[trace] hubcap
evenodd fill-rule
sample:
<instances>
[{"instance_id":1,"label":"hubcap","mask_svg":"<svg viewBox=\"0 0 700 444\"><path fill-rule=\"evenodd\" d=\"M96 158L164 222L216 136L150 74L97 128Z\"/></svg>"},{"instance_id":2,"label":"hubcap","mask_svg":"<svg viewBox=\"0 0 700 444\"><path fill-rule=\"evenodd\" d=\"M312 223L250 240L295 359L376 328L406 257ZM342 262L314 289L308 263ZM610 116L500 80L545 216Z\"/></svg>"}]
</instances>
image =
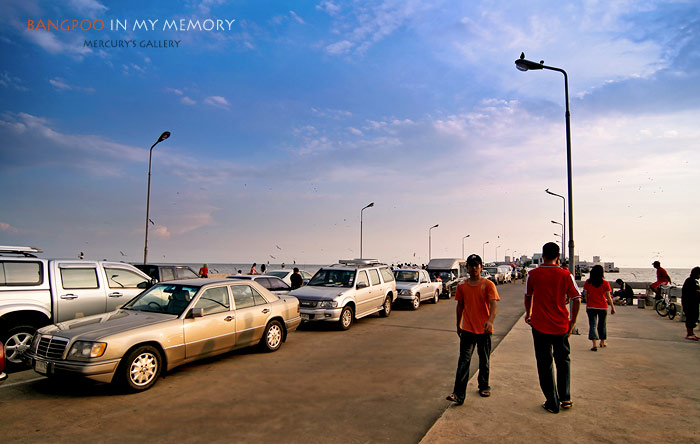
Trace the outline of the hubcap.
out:
<instances>
[{"instance_id":1,"label":"hubcap","mask_svg":"<svg viewBox=\"0 0 700 444\"><path fill-rule=\"evenodd\" d=\"M391 310L391 303L389 299L385 299L384 308L386 314L389 314Z\"/></svg>"},{"instance_id":2,"label":"hubcap","mask_svg":"<svg viewBox=\"0 0 700 444\"><path fill-rule=\"evenodd\" d=\"M154 355L150 353L142 353L132 361L130 368L130 380L137 386L143 386L149 383L154 378L158 365L157 361Z\"/></svg>"},{"instance_id":3,"label":"hubcap","mask_svg":"<svg viewBox=\"0 0 700 444\"><path fill-rule=\"evenodd\" d=\"M345 310L343 313L342 317L343 325L346 327L350 325L352 319L352 315L350 310Z\"/></svg>"},{"instance_id":4,"label":"hubcap","mask_svg":"<svg viewBox=\"0 0 700 444\"><path fill-rule=\"evenodd\" d=\"M416 297L413 302L414 307L417 308L419 307L420 303L420 299L417 297Z\"/></svg>"},{"instance_id":5,"label":"hubcap","mask_svg":"<svg viewBox=\"0 0 700 444\"><path fill-rule=\"evenodd\" d=\"M25 351L29 349L32 336L30 333L22 332L9 337L5 345L6 360L14 364L18 364L22 362L21 358Z\"/></svg>"},{"instance_id":6,"label":"hubcap","mask_svg":"<svg viewBox=\"0 0 700 444\"><path fill-rule=\"evenodd\" d=\"M281 330L279 326L275 324L276 325L272 325L268 331L267 337L267 341L269 348L273 349L278 347L280 343L282 335Z\"/></svg>"}]
</instances>

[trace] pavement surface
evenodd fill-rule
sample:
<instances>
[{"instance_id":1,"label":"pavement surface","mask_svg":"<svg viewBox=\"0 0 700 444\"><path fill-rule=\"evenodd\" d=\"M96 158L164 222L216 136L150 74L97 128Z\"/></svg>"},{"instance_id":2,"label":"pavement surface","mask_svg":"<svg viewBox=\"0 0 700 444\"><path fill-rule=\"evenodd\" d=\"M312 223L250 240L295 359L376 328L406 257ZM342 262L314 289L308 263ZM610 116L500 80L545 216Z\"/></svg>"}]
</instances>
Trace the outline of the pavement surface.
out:
<instances>
[{"instance_id":1,"label":"pavement surface","mask_svg":"<svg viewBox=\"0 0 700 444\"><path fill-rule=\"evenodd\" d=\"M482 398L478 396L475 375L469 382L466 401L462 406L450 405L423 438L421 444L472 442L520 443L525 442L550 443L700 443L700 342L685 341L685 326L678 316L674 321L658 316L651 306L643 310L633 306L618 306L616 315L608 316L608 347L593 352L588 338L588 319L583 305L577 321L580 335L571 335L572 391L573 408L553 415L541 408L544 398L539 387L530 327L521 318L492 354L490 383L492 387L492 397ZM471 364L474 369L477 359L476 352Z\"/></svg>"}]
</instances>

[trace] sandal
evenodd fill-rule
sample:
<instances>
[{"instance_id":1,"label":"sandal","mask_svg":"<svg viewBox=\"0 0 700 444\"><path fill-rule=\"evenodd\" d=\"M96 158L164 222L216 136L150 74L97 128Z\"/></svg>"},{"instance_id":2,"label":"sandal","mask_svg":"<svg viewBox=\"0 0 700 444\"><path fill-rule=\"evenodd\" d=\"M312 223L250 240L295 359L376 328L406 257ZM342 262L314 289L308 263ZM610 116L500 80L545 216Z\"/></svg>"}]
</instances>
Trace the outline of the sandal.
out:
<instances>
[{"instance_id":1,"label":"sandal","mask_svg":"<svg viewBox=\"0 0 700 444\"><path fill-rule=\"evenodd\" d=\"M700 339L696 336L686 336L685 339L688 340L695 341L699 341Z\"/></svg>"},{"instance_id":2,"label":"sandal","mask_svg":"<svg viewBox=\"0 0 700 444\"><path fill-rule=\"evenodd\" d=\"M480 396L483 397L489 397L491 395L490 390L480 390L479 393Z\"/></svg>"},{"instance_id":3,"label":"sandal","mask_svg":"<svg viewBox=\"0 0 700 444\"><path fill-rule=\"evenodd\" d=\"M561 408L564 409L568 409L572 408L573 404L573 402L569 400L570 401L562 401L560 404Z\"/></svg>"},{"instance_id":4,"label":"sandal","mask_svg":"<svg viewBox=\"0 0 700 444\"><path fill-rule=\"evenodd\" d=\"M547 411L551 413L556 414L560 412L549 406L548 406L546 402L545 401L542 405L542 409L543 408Z\"/></svg>"},{"instance_id":5,"label":"sandal","mask_svg":"<svg viewBox=\"0 0 700 444\"><path fill-rule=\"evenodd\" d=\"M455 403L455 405L462 405L464 402L464 400L460 400L453 392L452 394L448 395L445 399L451 402Z\"/></svg>"},{"instance_id":6,"label":"sandal","mask_svg":"<svg viewBox=\"0 0 700 444\"><path fill-rule=\"evenodd\" d=\"M598 349L598 348L594 346L595 347L593 347L589 350L593 351L597 351Z\"/></svg>"}]
</instances>

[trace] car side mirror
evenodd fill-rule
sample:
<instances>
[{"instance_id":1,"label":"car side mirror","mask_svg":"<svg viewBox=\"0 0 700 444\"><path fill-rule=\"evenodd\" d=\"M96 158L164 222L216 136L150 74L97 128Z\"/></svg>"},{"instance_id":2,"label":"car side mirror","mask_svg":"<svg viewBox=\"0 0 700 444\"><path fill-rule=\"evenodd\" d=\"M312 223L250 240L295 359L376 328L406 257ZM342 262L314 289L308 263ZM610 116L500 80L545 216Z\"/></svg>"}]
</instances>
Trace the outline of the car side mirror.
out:
<instances>
[{"instance_id":1,"label":"car side mirror","mask_svg":"<svg viewBox=\"0 0 700 444\"><path fill-rule=\"evenodd\" d=\"M194 318L203 317L204 315L204 309L202 308L192 308L191 313L191 317Z\"/></svg>"},{"instance_id":2,"label":"car side mirror","mask_svg":"<svg viewBox=\"0 0 700 444\"><path fill-rule=\"evenodd\" d=\"M364 282L359 282L356 286L357 289L360 289L365 288L369 286L368 283Z\"/></svg>"}]
</instances>

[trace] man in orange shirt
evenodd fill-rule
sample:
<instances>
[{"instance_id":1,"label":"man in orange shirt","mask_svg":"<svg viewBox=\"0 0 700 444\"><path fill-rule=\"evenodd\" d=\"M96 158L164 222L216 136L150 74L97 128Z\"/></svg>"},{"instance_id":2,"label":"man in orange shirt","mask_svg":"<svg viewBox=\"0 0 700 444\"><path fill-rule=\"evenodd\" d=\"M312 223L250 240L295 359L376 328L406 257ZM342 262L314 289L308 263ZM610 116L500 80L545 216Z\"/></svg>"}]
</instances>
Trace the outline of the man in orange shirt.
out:
<instances>
[{"instance_id":1,"label":"man in orange shirt","mask_svg":"<svg viewBox=\"0 0 700 444\"><path fill-rule=\"evenodd\" d=\"M559 257L559 247L556 243L550 242L544 245L542 249L543 264L528 273L524 302L525 306L525 322L531 325L540 386L546 400L542 407L552 413L558 413L561 408L567 409L572 407L570 392L570 348L568 339L574 329L580 306L580 292L571 273L557 266L556 262ZM567 308L568 300L572 301L571 318ZM554 375L553 360L556 365L556 384Z\"/></svg>"},{"instance_id":2,"label":"man in orange shirt","mask_svg":"<svg viewBox=\"0 0 700 444\"><path fill-rule=\"evenodd\" d=\"M494 283L487 279L482 278L481 274L483 266L482 259L477 254L472 254L467 259L469 278L463 281L457 286L455 300L457 301L456 316L457 333L460 338L460 351L453 392L446 399L458 405L462 405L465 400L471 357L476 346L479 359L478 389L481 396L486 397L490 396L489 378L491 345L491 336L493 332L493 325L497 310L497 303L500 299Z\"/></svg>"}]
</instances>

